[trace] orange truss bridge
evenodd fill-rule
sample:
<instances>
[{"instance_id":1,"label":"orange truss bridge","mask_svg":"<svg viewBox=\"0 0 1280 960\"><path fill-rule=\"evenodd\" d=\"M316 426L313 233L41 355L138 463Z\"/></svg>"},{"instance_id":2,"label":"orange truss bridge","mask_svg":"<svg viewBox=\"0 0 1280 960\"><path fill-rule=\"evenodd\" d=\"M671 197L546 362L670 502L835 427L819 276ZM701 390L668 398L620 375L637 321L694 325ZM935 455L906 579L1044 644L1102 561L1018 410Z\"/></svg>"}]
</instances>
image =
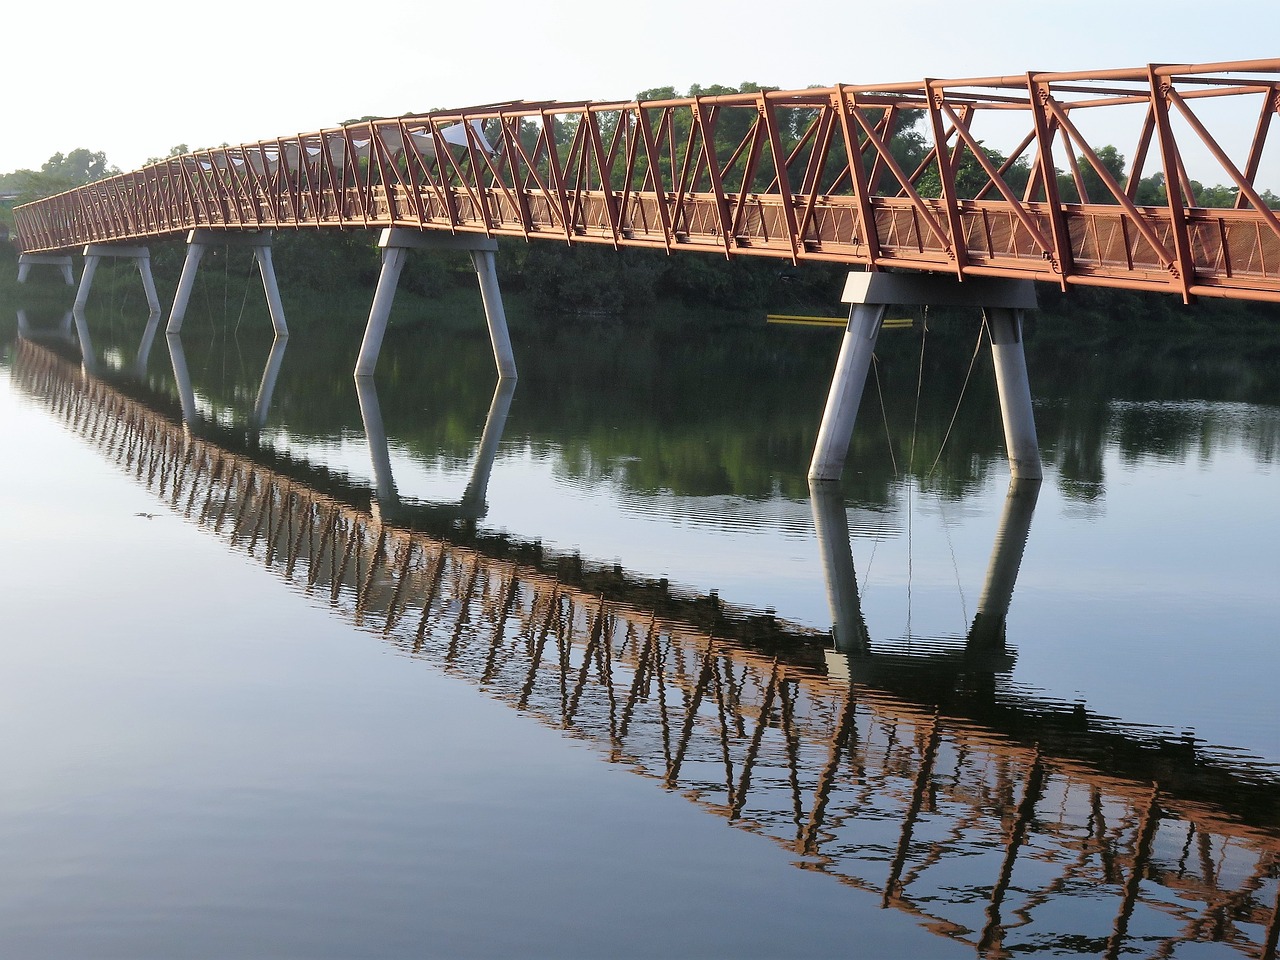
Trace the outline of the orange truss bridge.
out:
<instances>
[{"instance_id":1,"label":"orange truss bridge","mask_svg":"<svg viewBox=\"0 0 1280 960\"><path fill-rule=\"evenodd\" d=\"M17 236L27 255L59 253L90 244L137 243L201 230L230 231L326 228L398 228L486 238L505 236L634 247L930 271L959 277L989 276L1171 292L1189 301L1199 295L1280 302L1280 224L1268 186L1280 187L1274 119L1280 108L1280 60L1256 61L824 88L618 103L510 103L377 120L176 157L16 209ZM1210 198L1192 176L1227 188ZM1104 143L1128 152L1127 171Z\"/></svg>"}]
</instances>

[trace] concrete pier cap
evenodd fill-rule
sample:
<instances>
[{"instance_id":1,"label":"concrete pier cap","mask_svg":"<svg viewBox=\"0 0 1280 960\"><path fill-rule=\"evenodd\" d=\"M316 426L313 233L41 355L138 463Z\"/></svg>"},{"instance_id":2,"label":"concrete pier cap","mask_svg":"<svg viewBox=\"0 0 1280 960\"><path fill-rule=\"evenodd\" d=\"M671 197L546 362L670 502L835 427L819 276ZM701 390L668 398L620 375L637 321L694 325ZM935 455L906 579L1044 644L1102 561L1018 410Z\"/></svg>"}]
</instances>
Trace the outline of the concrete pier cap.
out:
<instances>
[{"instance_id":1,"label":"concrete pier cap","mask_svg":"<svg viewBox=\"0 0 1280 960\"><path fill-rule=\"evenodd\" d=\"M950 276L851 272L847 277L841 301L855 305L940 306L962 306L1024 310L1038 308L1033 281L1002 278L966 278L962 283Z\"/></svg>"}]
</instances>

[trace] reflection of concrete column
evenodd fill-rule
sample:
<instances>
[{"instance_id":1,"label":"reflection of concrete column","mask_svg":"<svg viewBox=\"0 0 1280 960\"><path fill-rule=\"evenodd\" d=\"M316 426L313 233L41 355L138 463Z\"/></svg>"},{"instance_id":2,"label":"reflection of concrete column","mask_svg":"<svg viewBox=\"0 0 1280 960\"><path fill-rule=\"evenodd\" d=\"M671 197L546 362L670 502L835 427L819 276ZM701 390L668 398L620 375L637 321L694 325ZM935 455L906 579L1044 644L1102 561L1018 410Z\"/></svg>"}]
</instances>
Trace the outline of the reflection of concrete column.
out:
<instances>
[{"instance_id":1,"label":"reflection of concrete column","mask_svg":"<svg viewBox=\"0 0 1280 960\"><path fill-rule=\"evenodd\" d=\"M268 413L288 341L288 335L275 337L265 366L250 421L251 430L260 430L265 427Z\"/></svg>"},{"instance_id":2,"label":"reflection of concrete column","mask_svg":"<svg viewBox=\"0 0 1280 960\"><path fill-rule=\"evenodd\" d=\"M195 396L180 337L170 333L167 338L172 367L177 387L184 421L190 427L195 424L197 416Z\"/></svg>"},{"instance_id":3,"label":"reflection of concrete column","mask_svg":"<svg viewBox=\"0 0 1280 960\"><path fill-rule=\"evenodd\" d=\"M30 338L30 329L26 311L22 309L17 309L17 331L19 335L25 338Z\"/></svg>"},{"instance_id":4,"label":"reflection of concrete column","mask_svg":"<svg viewBox=\"0 0 1280 960\"><path fill-rule=\"evenodd\" d=\"M83 307L78 302L72 309L75 330L82 357L82 365L85 371L92 374L97 372L97 363L88 328L87 321Z\"/></svg>"},{"instance_id":5,"label":"reflection of concrete column","mask_svg":"<svg viewBox=\"0 0 1280 960\"><path fill-rule=\"evenodd\" d=\"M399 505L399 496L395 486L389 455L389 447L373 377L357 376L355 380L357 395L369 451L374 478L377 501L384 511L391 511Z\"/></svg>"},{"instance_id":6,"label":"reflection of concrete column","mask_svg":"<svg viewBox=\"0 0 1280 960\"><path fill-rule=\"evenodd\" d=\"M981 596L967 640L969 650L985 650L1002 651L1004 647L1006 618L1028 538L1031 523L1042 481L1015 478L1011 481L1004 504Z\"/></svg>"},{"instance_id":7,"label":"reflection of concrete column","mask_svg":"<svg viewBox=\"0 0 1280 960\"><path fill-rule=\"evenodd\" d=\"M490 238L464 234L453 235L430 233L402 228L393 228L382 231L378 244L383 250L383 264L354 373L357 378L371 376L376 366L399 279L409 249L469 251L478 277L499 378L513 378L517 376L496 270L496 241Z\"/></svg>"},{"instance_id":8,"label":"reflection of concrete column","mask_svg":"<svg viewBox=\"0 0 1280 960\"><path fill-rule=\"evenodd\" d=\"M511 404L517 381L513 377L498 380L487 416L469 481L464 491L460 505L465 516L477 519L483 516L487 509L486 498L488 484Z\"/></svg>"},{"instance_id":9,"label":"reflection of concrete column","mask_svg":"<svg viewBox=\"0 0 1280 960\"><path fill-rule=\"evenodd\" d=\"M510 407L517 381L513 379L502 379L497 383L468 483L455 511L445 508L450 515L477 520L485 514L487 487ZM373 377L358 377L354 378L372 466L376 497L382 516L391 516L403 506L393 476L388 443Z\"/></svg>"},{"instance_id":10,"label":"reflection of concrete column","mask_svg":"<svg viewBox=\"0 0 1280 960\"><path fill-rule=\"evenodd\" d=\"M158 309L150 313L147 324L140 342L135 362L135 374L140 379L145 378L150 353L159 324L161 314Z\"/></svg>"},{"instance_id":11,"label":"reflection of concrete column","mask_svg":"<svg viewBox=\"0 0 1280 960\"><path fill-rule=\"evenodd\" d=\"M809 483L812 510L832 619L836 650L846 654L866 655L869 651L869 636L861 610L844 499L837 483L810 479Z\"/></svg>"}]
</instances>

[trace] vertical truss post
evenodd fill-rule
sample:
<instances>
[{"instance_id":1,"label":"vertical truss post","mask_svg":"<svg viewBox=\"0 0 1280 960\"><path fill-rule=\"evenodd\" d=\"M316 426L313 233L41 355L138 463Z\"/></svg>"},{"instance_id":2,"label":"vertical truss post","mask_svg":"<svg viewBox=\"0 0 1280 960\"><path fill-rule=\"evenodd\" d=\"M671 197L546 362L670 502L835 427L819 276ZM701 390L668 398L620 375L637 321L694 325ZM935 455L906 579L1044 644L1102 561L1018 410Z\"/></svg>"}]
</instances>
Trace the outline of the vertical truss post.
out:
<instances>
[{"instance_id":1,"label":"vertical truss post","mask_svg":"<svg viewBox=\"0 0 1280 960\"><path fill-rule=\"evenodd\" d=\"M354 374L357 378L371 376L376 366L399 279L409 250L413 249L466 251L470 254L478 279L497 370L501 379L516 379L517 373L496 268L497 241L487 237L463 234L437 235L404 228L390 228L382 232L378 244L383 250L383 262Z\"/></svg>"}]
</instances>

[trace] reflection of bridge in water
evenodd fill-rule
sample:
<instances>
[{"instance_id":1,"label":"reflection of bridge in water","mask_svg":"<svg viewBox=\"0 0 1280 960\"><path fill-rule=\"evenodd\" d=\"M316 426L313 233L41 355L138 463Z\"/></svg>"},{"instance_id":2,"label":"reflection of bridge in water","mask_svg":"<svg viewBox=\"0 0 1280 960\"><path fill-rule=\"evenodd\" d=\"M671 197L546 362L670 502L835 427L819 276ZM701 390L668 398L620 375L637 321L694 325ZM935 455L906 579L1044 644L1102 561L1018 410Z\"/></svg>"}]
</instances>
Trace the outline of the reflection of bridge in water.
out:
<instances>
[{"instance_id":1,"label":"reflection of bridge in water","mask_svg":"<svg viewBox=\"0 0 1280 960\"><path fill-rule=\"evenodd\" d=\"M840 582L849 548L840 502L817 485L814 498L841 653L822 637L756 616L736 617L712 598L683 598L610 569L597 570L508 541L464 544L378 519L349 485L308 481L306 466L280 457L269 466L213 441L45 348L19 341L12 379L77 434L185 516L372 632L533 716L596 745L610 759L679 791L705 809L782 844L803 868L826 872L991 957L1033 948L1098 955L1172 956L1184 942L1218 941L1245 957L1274 957L1280 928L1280 786L1266 772L1206 756L1194 747L1108 727L1081 707L1061 709L1002 690L995 672L1004 669L1003 618L1034 501L1023 485L1012 488L988 575L987 598L961 653L930 659L878 655L868 644L851 579ZM403 505L407 522L432 518Z\"/></svg>"}]
</instances>

